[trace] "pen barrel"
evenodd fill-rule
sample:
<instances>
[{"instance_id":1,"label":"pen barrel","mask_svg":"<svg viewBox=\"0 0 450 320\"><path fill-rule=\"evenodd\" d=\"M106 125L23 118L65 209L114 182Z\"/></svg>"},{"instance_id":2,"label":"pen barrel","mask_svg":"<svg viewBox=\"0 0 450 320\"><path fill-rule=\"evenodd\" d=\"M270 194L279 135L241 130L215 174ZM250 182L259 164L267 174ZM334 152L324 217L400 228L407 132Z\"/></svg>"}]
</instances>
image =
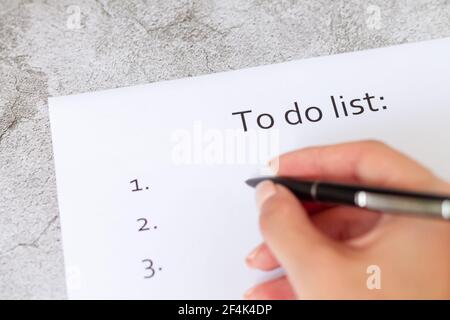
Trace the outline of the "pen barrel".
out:
<instances>
[{"instance_id":1,"label":"pen barrel","mask_svg":"<svg viewBox=\"0 0 450 320\"><path fill-rule=\"evenodd\" d=\"M380 188L369 186L363 186L306 180L297 180L287 177L272 177L268 178L258 178L246 180L248 184L254 187L260 182L268 179L274 182L285 186L301 200L310 201L316 201L330 204L355 206L361 208L389 213L399 213L420 215L450 220L450 196L443 194L437 194L413 192L405 190Z\"/></svg>"},{"instance_id":2,"label":"pen barrel","mask_svg":"<svg viewBox=\"0 0 450 320\"><path fill-rule=\"evenodd\" d=\"M273 178L272 181L280 183L289 189L298 198L305 201L311 201L315 200L312 194L311 190L312 190L315 183L316 182L310 181L305 181L301 183L296 182L295 180L283 178Z\"/></svg>"},{"instance_id":3,"label":"pen barrel","mask_svg":"<svg viewBox=\"0 0 450 320\"><path fill-rule=\"evenodd\" d=\"M339 204L343 204L354 205L355 203L355 197L356 191L352 188L344 186L338 186L334 184L323 183L319 182L314 186L312 191L314 199L317 201L327 202Z\"/></svg>"},{"instance_id":4,"label":"pen barrel","mask_svg":"<svg viewBox=\"0 0 450 320\"><path fill-rule=\"evenodd\" d=\"M450 198L443 196L395 190L389 190L380 188L362 187L347 185L339 185L331 183L318 183L313 189L314 200L332 203L354 205L361 208L378 211L394 213L417 214L431 217L442 218L448 220L450 219Z\"/></svg>"}]
</instances>

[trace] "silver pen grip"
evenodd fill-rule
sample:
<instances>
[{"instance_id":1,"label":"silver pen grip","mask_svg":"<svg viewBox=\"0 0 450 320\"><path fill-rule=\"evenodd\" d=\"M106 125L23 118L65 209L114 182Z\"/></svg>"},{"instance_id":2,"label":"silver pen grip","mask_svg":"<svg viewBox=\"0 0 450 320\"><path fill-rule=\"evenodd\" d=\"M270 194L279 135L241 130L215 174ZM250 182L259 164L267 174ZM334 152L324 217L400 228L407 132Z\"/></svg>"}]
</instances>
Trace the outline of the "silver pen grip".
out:
<instances>
[{"instance_id":1,"label":"silver pen grip","mask_svg":"<svg viewBox=\"0 0 450 320\"><path fill-rule=\"evenodd\" d=\"M397 195L387 195L364 191L360 191L355 194L355 204L360 207L372 210L392 212L406 212L422 214L447 219L445 220L450 220L450 200L421 199Z\"/></svg>"}]
</instances>

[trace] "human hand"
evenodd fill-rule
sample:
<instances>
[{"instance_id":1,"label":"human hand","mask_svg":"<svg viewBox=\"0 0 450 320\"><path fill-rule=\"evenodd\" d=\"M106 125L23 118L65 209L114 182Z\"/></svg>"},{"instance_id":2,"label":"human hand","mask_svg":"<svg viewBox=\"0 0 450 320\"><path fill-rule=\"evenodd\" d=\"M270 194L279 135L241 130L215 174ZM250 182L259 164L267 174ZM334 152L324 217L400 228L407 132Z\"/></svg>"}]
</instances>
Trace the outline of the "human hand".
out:
<instances>
[{"instance_id":1,"label":"human hand","mask_svg":"<svg viewBox=\"0 0 450 320\"><path fill-rule=\"evenodd\" d=\"M287 275L258 285L247 292L246 299L398 299L420 299L425 298L450 299L450 222L378 213L352 207L339 206L331 207L303 204L285 187L265 181L257 185L257 203L260 210L260 227L265 242L256 248L247 258L248 265L256 269L269 270L282 267ZM429 192L450 194L450 185L438 178L425 168L402 154L378 142L366 141L329 146L308 148L282 155L279 159L278 175L312 179L318 179L406 189ZM380 272L381 288L370 290L367 284L369 266L375 266Z\"/></svg>"}]
</instances>

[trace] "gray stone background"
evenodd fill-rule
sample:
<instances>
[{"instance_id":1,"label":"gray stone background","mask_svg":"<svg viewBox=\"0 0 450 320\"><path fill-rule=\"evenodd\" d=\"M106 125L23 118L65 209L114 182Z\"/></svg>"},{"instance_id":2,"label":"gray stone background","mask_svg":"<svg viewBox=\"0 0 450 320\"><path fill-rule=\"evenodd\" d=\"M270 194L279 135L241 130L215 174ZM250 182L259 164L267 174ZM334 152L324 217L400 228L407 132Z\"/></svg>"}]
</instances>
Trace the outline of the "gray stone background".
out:
<instances>
[{"instance_id":1,"label":"gray stone background","mask_svg":"<svg viewBox=\"0 0 450 320\"><path fill-rule=\"evenodd\" d=\"M62 298L66 297L54 169L47 103L47 97L139 84L274 63L296 59L450 36L450 0L418 1L389 1L375 0L365 1L223 0L138 0L134 1L114 0L82 1L40 0L0 0L0 299L15 299ZM79 28L73 15L79 8L81 18Z\"/></svg>"}]
</instances>

